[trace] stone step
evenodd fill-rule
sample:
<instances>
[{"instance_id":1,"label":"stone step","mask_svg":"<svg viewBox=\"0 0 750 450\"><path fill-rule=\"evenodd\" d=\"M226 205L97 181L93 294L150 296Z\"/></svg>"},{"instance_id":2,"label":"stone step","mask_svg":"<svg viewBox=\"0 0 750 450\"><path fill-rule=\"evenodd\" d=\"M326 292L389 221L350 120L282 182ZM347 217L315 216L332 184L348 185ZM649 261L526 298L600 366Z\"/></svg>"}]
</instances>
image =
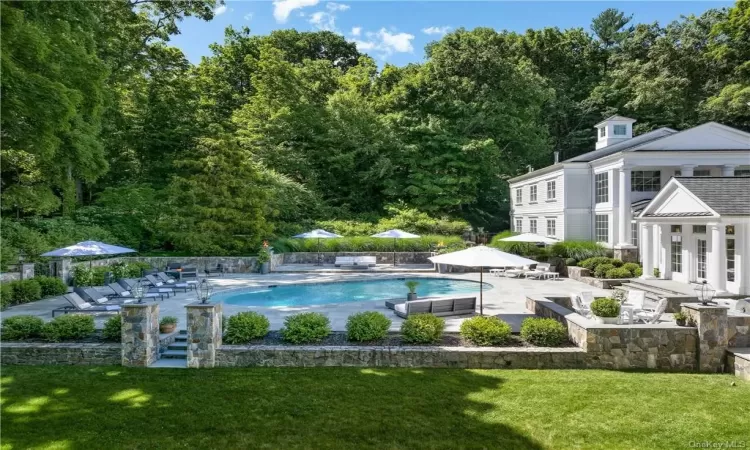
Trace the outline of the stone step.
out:
<instances>
[{"instance_id":1,"label":"stone step","mask_svg":"<svg viewBox=\"0 0 750 450\"><path fill-rule=\"evenodd\" d=\"M179 330L179 334L181 335L185 335L187 334L186 330Z\"/></svg>"},{"instance_id":2,"label":"stone step","mask_svg":"<svg viewBox=\"0 0 750 450\"><path fill-rule=\"evenodd\" d=\"M186 361L181 359L159 359L149 366L149 368L186 368Z\"/></svg>"},{"instance_id":3,"label":"stone step","mask_svg":"<svg viewBox=\"0 0 750 450\"><path fill-rule=\"evenodd\" d=\"M188 353L184 350L166 350L160 354L160 356L163 360L164 358L171 359L186 359Z\"/></svg>"},{"instance_id":4,"label":"stone step","mask_svg":"<svg viewBox=\"0 0 750 450\"><path fill-rule=\"evenodd\" d=\"M185 335L177 335L174 340L176 341L174 342L187 342L187 336Z\"/></svg>"},{"instance_id":5,"label":"stone step","mask_svg":"<svg viewBox=\"0 0 750 450\"><path fill-rule=\"evenodd\" d=\"M635 289L642 290L648 292L652 292L659 295L671 297L677 297L681 296L690 297L689 295L669 289L668 288L659 286L659 287L649 284L640 282L636 280L629 280L626 284Z\"/></svg>"},{"instance_id":6,"label":"stone step","mask_svg":"<svg viewBox=\"0 0 750 450\"><path fill-rule=\"evenodd\" d=\"M185 351L187 348L187 342L175 342L173 343L168 345L167 349L170 350L181 350Z\"/></svg>"}]
</instances>

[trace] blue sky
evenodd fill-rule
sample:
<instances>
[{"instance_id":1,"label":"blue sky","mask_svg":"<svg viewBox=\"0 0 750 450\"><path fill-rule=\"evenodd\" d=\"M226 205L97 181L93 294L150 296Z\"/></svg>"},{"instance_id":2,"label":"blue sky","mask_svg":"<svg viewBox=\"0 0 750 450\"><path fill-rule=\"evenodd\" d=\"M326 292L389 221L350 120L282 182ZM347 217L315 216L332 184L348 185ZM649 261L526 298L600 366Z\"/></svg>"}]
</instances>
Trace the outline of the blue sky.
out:
<instances>
[{"instance_id":1,"label":"blue sky","mask_svg":"<svg viewBox=\"0 0 750 450\"><path fill-rule=\"evenodd\" d=\"M326 29L334 31L357 43L359 50L376 58L380 64L387 62L398 65L422 61L424 57L423 47L429 42L440 38L445 32L461 27L469 29L482 26L522 32L527 29L554 26L561 28L582 27L588 30L592 18L606 8L614 7L633 15L635 23L649 23L655 21L665 24L683 15L700 14L708 9L732 6L732 2L670 1L628 1L606 2L592 1L570 2L554 1L550 2L452 1L369 1L277 0L273 1L228 1L216 10L216 16L210 23L189 17L180 26L181 34L172 38L172 45L179 47L193 63L198 63L202 56L210 55L209 44L223 41L224 29L230 25L236 28L248 26L254 34L265 35L276 29L293 28L302 31Z\"/></svg>"}]
</instances>

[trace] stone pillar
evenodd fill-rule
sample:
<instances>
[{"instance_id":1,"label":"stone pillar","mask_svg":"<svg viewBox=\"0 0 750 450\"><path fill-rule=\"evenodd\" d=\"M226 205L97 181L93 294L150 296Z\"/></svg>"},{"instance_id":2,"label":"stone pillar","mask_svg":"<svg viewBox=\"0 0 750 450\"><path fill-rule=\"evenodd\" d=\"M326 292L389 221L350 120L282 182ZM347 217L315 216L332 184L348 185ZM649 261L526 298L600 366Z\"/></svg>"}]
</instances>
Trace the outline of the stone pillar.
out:
<instances>
[{"instance_id":1,"label":"stone pillar","mask_svg":"<svg viewBox=\"0 0 750 450\"><path fill-rule=\"evenodd\" d=\"M645 279L649 279L653 278L654 261L653 240L652 231L653 227L649 224L641 224L641 260L643 271L641 278Z\"/></svg>"},{"instance_id":2,"label":"stone pillar","mask_svg":"<svg viewBox=\"0 0 750 450\"><path fill-rule=\"evenodd\" d=\"M698 338L696 351L699 371L704 372L722 372L728 346L728 328L727 307L715 305L705 305L694 303L682 303L681 308L682 312L686 313L698 330Z\"/></svg>"},{"instance_id":3,"label":"stone pillar","mask_svg":"<svg viewBox=\"0 0 750 450\"><path fill-rule=\"evenodd\" d=\"M187 368L208 368L215 366L216 350L222 343L222 303L194 303L186 306L187 310Z\"/></svg>"},{"instance_id":4,"label":"stone pillar","mask_svg":"<svg viewBox=\"0 0 750 450\"><path fill-rule=\"evenodd\" d=\"M35 274L35 263L22 263L19 268L19 275L20 279L29 279L34 278Z\"/></svg>"},{"instance_id":5,"label":"stone pillar","mask_svg":"<svg viewBox=\"0 0 750 450\"><path fill-rule=\"evenodd\" d=\"M66 285L70 285L71 280L72 260L69 258L63 258L56 262L57 272L56 276L60 278Z\"/></svg>"},{"instance_id":6,"label":"stone pillar","mask_svg":"<svg viewBox=\"0 0 750 450\"><path fill-rule=\"evenodd\" d=\"M725 282L726 277L724 268L726 263L724 254L725 246L725 227L721 224L714 223L708 225L710 232L710 239L708 243L709 248L707 258L707 282L718 292L716 293L725 291Z\"/></svg>"},{"instance_id":7,"label":"stone pillar","mask_svg":"<svg viewBox=\"0 0 750 450\"><path fill-rule=\"evenodd\" d=\"M146 367L156 361L159 350L159 307L157 303L132 303L122 305L122 329L121 333L122 345L122 366Z\"/></svg>"},{"instance_id":8,"label":"stone pillar","mask_svg":"<svg viewBox=\"0 0 750 450\"><path fill-rule=\"evenodd\" d=\"M692 177L694 172L693 172L696 165L682 165L681 168L681 175L679 176L686 177Z\"/></svg>"},{"instance_id":9,"label":"stone pillar","mask_svg":"<svg viewBox=\"0 0 750 450\"><path fill-rule=\"evenodd\" d=\"M721 168L722 173L720 174L725 177L733 177L734 175L735 167L737 166L733 165L725 165L721 166Z\"/></svg>"}]
</instances>

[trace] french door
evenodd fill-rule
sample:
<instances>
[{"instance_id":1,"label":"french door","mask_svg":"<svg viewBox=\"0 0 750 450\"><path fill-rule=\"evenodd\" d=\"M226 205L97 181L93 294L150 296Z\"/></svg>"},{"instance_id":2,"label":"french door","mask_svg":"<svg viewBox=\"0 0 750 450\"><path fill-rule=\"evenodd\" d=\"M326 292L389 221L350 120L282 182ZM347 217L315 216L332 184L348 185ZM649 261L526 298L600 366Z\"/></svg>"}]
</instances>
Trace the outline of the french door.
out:
<instances>
[{"instance_id":1,"label":"french door","mask_svg":"<svg viewBox=\"0 0 750 450\"><path fill-rule=\"evenodd\" d=\"M696 256L696 277L698 281L706 279L706 269L707 247L707 241L704 239L697 239Z\"/></svg>"}]
</instances>

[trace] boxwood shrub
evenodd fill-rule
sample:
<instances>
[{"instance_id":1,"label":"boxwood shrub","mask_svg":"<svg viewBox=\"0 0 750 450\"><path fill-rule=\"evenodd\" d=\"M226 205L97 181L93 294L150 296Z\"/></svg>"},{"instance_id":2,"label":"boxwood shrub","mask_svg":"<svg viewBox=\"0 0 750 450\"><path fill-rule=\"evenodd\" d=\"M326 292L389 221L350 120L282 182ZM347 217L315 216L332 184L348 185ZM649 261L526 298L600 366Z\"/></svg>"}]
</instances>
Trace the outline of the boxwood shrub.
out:
<instances>
[{"instance_id":1,"label":"boxwood shrub","mask_svg":"<svg viewBox=\"0 0 750 450\"><path fill-rule=\"evenodd\" d=\"M57 342L71 340L82 339L92 334L95 330L94 317L82 314L68 314L60 316L45 324L42 331L43 336L47 341Z\"/></svg>"},{"instance_id":2,"label":"boxwood shrub","mask_svg":"<svg viewBox=\"0 0 750 450\"><path fill-rule=\"evenodd\" d=\"M280 331L282 338L286 341L295 344L312 343L321 341L331 333L330 321L326 316L320 313L311 312L301 313L289 316L285 319L284 326Z\"/></svg>"},{"instance_id":3,"label":"boxwood shrub","mask_svg":"<svg viewBox=\"0 0 750 450\"><path fill-rule=\"evenodd\" d=\"M231 316L226 321L226 326L223 341L229 344L245 344L255 339L263 338L269 332L270 324L269 320L263 315L255 312L242 312Z\"/></svg>"},{"instance_id":4,"label":"boxwood shrub","mask_svg":"<svg viewBox=\"0 0 750 450\"><path fill-rule=\"evenodd\" d=\"M549 318L527 318L522 323L520 336L528 343L538 346L552 347L564 344L568 340L566 327L556 320Z\"/></svg>"},{"instance_id":5,"label":"boxwood shrub","mask_svg":"<svg viewBox=\"0 0 750 450\"><path fill-rule=\"evenodd\" d=\"M109 318L105 323L101 333L106 341L121 342L121 331L122 323L121 316L117 315Z\"/></svg>"},{"instance_id":6,"label":"boxwood shrub","mask_svg":"<svg viewBox=\"0 0 750 450\"><path fill-rule=\"evenodd\" d=\"M28 315L21 315L5 318L2 322L2 340L20 340L38 337L40 338L44 324L44 321L39 317Z\"/></svg>"},{"instance_id":7,"label":"boxwood shrub","mask_svg":"<svg viewBox=\"0 0 750 450\"><path fill-rule=\"evenodd\" d=\"M380 340L385 338L392 323L384 314L374 311L367 311L354 314L349 317L346 325L347 339L351 341L363 342L370 341Z\"/></svg>"},{"instance_id":8,"label":"boxwood shrub","mask_svg":"<svg viewBox=\"0 0 750 450\"><path fill-rule=\"evenodd\" d=\"M13 304L13 289L11 283L4 283L0 285L0 309L4 309L9 306Z\"/></svg>"},{"instance_id":9,"label":"boxwood shrub","mask_svg":"<svg viewBox=\"0 0 750 450\"><path fill-rule=\"evenodd\" d=\"M42 297L46 297L57 296L63 295L67 293L67 286L60 278L47 276L40 276L38 277L32 278L40 284Z\"/></svg>"},{"instance_id":10,"label":"boxwood shrub","mask_svg":"<svg viewBox=\"0 0 750 450\"><path fill-rule=\"evenodd\" d=\"M579 266L590 270L594 271L598 265L605 264L611 264L612 258L606 257L594 257L583 260L579 262Z\"/></svg>"},{"instance_id":11,"label":"boxwood shrub","mask_svg":"<svg viewBox=\"0 0 750 450\"><path fill-rule=\"evenodd\" d=\"M609 263L604 263L606 264L599 264L596 268L594 272L594 274L597 278L601 278L605 277L607 272L615 268L615 266Z\"/></svg>"},{"instance_id":12,"label":"boxwood shrub","mask_svg":"<svg viewBox=\"0 0 750 450\"><path fill-rule=\"evenodd\" d=\"M27 279L23 280L15 281L12 283L13 295L13 304L19 304L26 303L38 300L42 298L42 290L40 284L34 279Z\"/></svg>"},{"instance_id":13,"label":"boxwood shrub","mask_svg":"<svg viewBox=\"0 0 750 450\"><path fill-rule=\"evenodd\" d=\"M608 279L629 278L633 277L633 274L629 270L622 267L614 268L607 271L604 277Z\"/></svg>"},{"instance_id":14,"label":"boxwood shrub","mask_svg":"<svg viewBox=\"0 0 750 450\"><path fill-rule=\"evenodd\" d=\"M578 261L576 259L572 258L566 258L565 261L567 267L573 267L577 265L578 263Z\"/></svg>"},{"instance_id":15,"label":"boxwood shrub","mask_svg":"<svg viewBox=\"0 0 750 450\"><path fill-rule=\"evenodd\" d=\"M620 303L616 299L610 298L596 298L591 304L591 310L594 315L601 317L605 317L609 318L614 317L618 317L620 313Z\"/></svg>"},{"instance_id":16,"label":"boxwood shrub","mask_svg":"<svg viewBox=\"0 0 750 450\"><path fill-rule=\"evenodd\" d=\"M410 316L402 323L401 330L402 338L404 342L418 344L424 344L433 343L439 341L442 337L445 325L445 320L432 314L416 314Z\"/></svg>"},{"instance_id":17,"label":"boxwood shrub","mask_svg":"<svg viewBox=\"0 0 750 450\"><path fill-rule=\"evenodd\" d=\"M460 334L468 341L475 345L482 346L500 345L508 341L512 331L510 325L496 317L486 316L477 316L463 321L460 326Z\"/></svg>"},{"instance_id":18,"label":"boxwood shrub","mask_svg":"<svg viewBox=\"0 0 750 450\"><path fill-rule=\"evenodd\" d=\"M640 268L640 265L636 263L626 263L621 266L621 268L628 270L631 274L631 275L635 276L636 270Z\"/></svg>"}]
</instances>

